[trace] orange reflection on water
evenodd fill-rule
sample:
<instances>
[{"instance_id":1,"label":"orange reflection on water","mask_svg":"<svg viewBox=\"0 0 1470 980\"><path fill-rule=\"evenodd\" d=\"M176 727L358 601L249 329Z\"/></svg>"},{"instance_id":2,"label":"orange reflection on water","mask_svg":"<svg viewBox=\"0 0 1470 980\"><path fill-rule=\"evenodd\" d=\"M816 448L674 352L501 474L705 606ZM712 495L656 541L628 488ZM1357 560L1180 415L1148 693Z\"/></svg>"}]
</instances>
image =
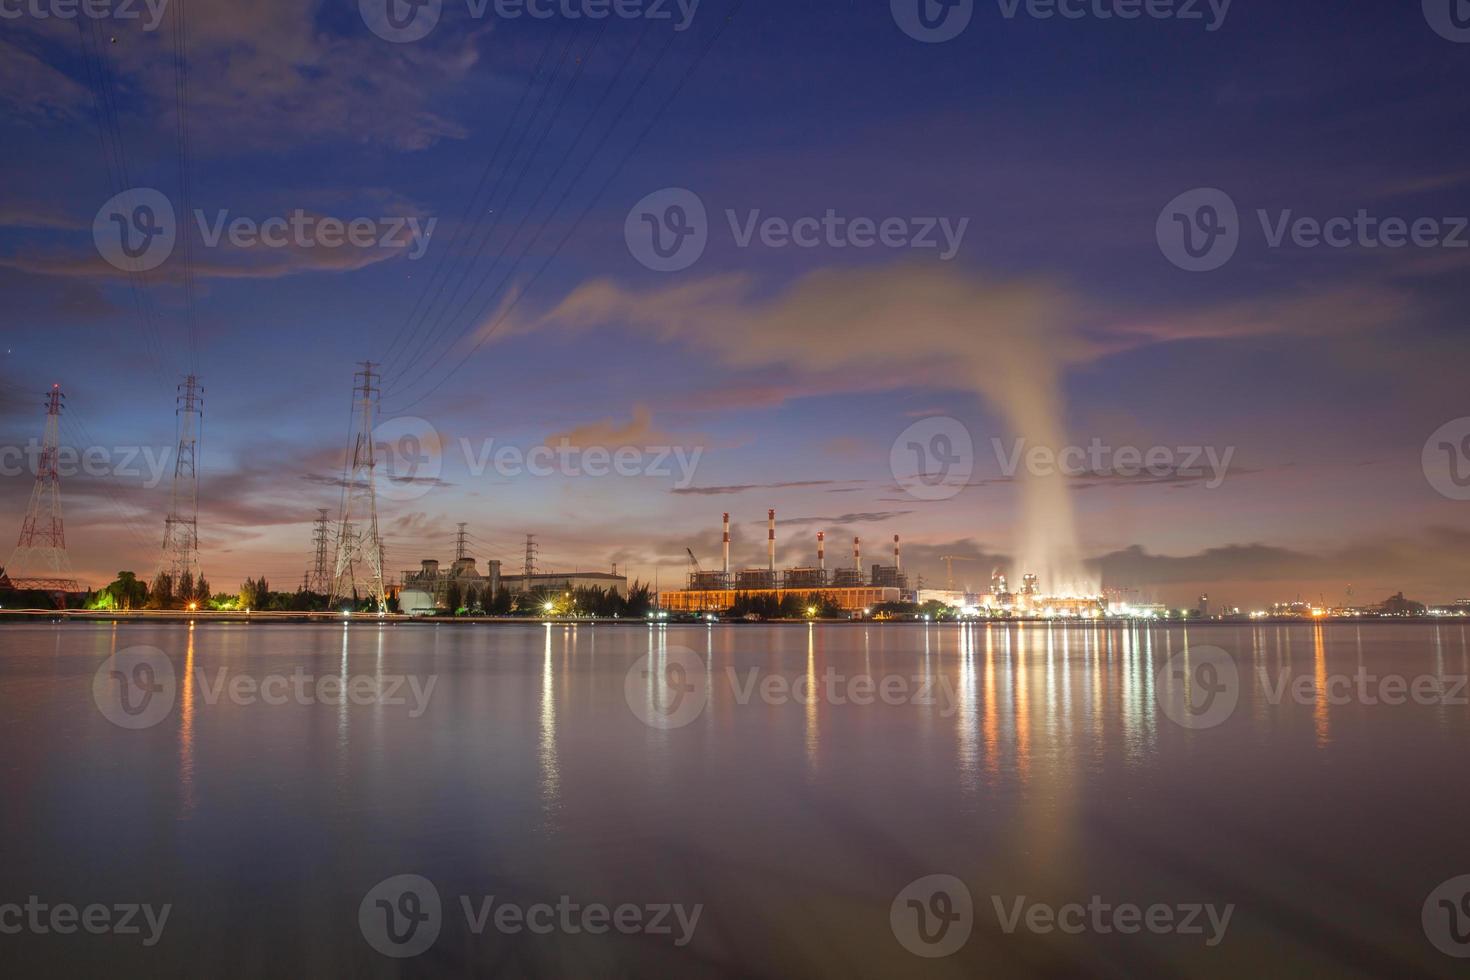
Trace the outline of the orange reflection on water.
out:
<instances>
[{"instance_id":1,"label":"orange reflection on water","mask_svg":"<svg viewBox=\"0 0 1470 980\"><path fill-rule=\"evenodd\" d=\"M1027 667L1027 644L1023 626L1017 632L1013 678L1013 699L1016 734L1016 762L1018 778L1024 782L1028 776L1030 760L1030 712Z\"/></svg>"},{"instance_id":2,"label":"orange reflection on water","mask_svg":"<svg viewBox=\"0 0 1470 980\"><path fill-rule=\"evenodd\" d=\"M1324 628L1321 623L1317 623L1314 629L1314 658L1315 666L1316 698L1314 710L1314 723L1318 748L1325 747L1330 741L1328 710L1328 684L1325 653Z\"/></svg>"},{"instance_id":3,"label":"orange reflection on water","mask_svg":"<svg viewBox=\"0 0 1470 980\"><path fill-rule=\"evenodd\" d=\"M986 771L992 782L999 774L999 726L997 714L995 673L994 627L988 624L985 628L985 667L983 719L986 762Z\"/></svg>"},{"instance_id":4,"label":"orange reflection on water","mask_svg":"<svg viewBox=\"0 0 1470 980\"><path fill-rule=\"evenodd\" d=\"M195 805L194 780L195 728L194 679L195 669L195 628L192 621L188 627L185 665L179 691L181 698L179 748L180 753L179 776L182 793L181 807L185 813L192 811Z\"/></svg>"}]
</instances>

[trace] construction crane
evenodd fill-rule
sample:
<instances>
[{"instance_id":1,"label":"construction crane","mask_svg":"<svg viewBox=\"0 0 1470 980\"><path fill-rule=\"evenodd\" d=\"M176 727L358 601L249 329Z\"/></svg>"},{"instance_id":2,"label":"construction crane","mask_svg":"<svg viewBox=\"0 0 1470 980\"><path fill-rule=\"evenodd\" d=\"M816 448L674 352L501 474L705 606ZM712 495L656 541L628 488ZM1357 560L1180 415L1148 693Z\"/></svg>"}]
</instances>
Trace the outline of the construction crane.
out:
<instances>
[{"instance_id":1,"label":"construction crane","mask_svg":"<svg viewBox=\"0 0 1470 980\"><path fill-rule=\"evenodd\" d=\"M702 573L702 569L698 560L691 548L686 548L686 552L689 556L691 572L696 573Z\"/></svg>"},{"instance_id":2,"label":"construction crane","mask_svg":"<svg viewBox=\"0 0 1470 980\"><path fill-rule=\"evenodd\" d=\"M946 563L947 575L947 590L951 592L955 592L955 584L953 572L953 561L961 561L976 562L982 559L963 556L950 555L940 556L940 559Z\"/></svg>"}]
</instances>

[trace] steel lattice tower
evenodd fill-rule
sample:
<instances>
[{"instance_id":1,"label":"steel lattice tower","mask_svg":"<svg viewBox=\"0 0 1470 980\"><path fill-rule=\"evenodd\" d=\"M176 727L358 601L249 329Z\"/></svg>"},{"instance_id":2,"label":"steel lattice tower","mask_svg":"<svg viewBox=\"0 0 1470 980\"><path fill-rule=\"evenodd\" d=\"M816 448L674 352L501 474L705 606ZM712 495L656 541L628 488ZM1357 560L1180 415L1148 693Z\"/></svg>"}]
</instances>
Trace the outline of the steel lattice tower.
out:
<instances>
[{"instance_id":1,"label":"steel lattice tower","mask_svg":"<svg viewBox=\"0 0 1470 980\"><path fill-rule=\"evenodd\" d=\"M373 599L379 611L385 610L387 597L384 579L382 539L380 535L376 505L374 426L374 412L379 390L375 383L378 378L373 361L363 362L363 370L355 374L354 399L355 403L353 444L349 452L349 472L345 481L333 586L329 596L329 605L350 596L355 586L354 567L359 560L367 563L369 598ZM365 523L364 529L359 534L354 527L359 520Z\"/></svg>"},{"instance_id":2,"label":"steel lattice tower","mask_svg":"<svg viewBox=\"0 0 1470 980\"><path fill-rule=\"evenodd\" d=\"M10 580L17 588L67 592L81 592L79 584L73 577L66 548L60 496L59 459L60 416L65 398L59 385L53 385L46 398L47 413L34 488L22 526L18 542L7 566Z\"/></svg>"},{"instance_id":3,"label":"steel lattice tower","mask_svg":"<svg viewBox=\"0 0 1470 980\"><path fill-rule=\"evenodd\" d=\"M178 589L186 574L197 587L201 576L198 539L198 501L197 452L202 423L204 389L199 385L197 376L190 374L179 387L176 411L179 435L172 489L170 509L166 520L161 571L171 575L174 589Z\"/></svg>"},{"instance_id":4,"label":"steel lattice tower","mask_svg":"<svg viewBox=\"0 0 1470 980\"><path fill-rule=\"evenodd\" d=\"M313 538L314 548L314 563L307 577L306 586L307 591L325 595L332 590L334 569L329 558L329 548L331 540L329 513L328 509L322 508L315 522Z\"/></svg>"}]
</instances>

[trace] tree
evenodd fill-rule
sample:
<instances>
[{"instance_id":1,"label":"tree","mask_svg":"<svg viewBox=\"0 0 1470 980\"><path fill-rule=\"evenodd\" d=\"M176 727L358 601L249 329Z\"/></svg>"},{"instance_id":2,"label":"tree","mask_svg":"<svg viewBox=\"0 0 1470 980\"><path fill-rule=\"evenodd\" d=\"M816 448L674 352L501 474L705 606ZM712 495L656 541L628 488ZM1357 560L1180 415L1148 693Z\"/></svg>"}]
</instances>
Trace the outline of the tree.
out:
<instances>
[{"instance_id":1,"label":"tree","mask_svg":"<svg viewBox=\"0 0 1470 980\"><path fill-rule=\"evenodd\" d=\"M259 580L247 578L240 588L239 597L239 605L247 610L256 609L264 610L270 608L272 599L267 580L262 576Z\"/></svg>"},{"instance_id":2,"label":"tree","mask_svg":"<svg viewBox=\"0 0 1470 980\"><path fill-rule=\"evenodd\" d=\"M174 602L174 584L172 574L165 572L160 572L155 579L150 590L147 607L151 609L172 609Z\"/></svg>"},{"instance_id":3,"label":"tree","mask_svg":"<svg viewBox=\"0 0 1470 980\"><path fill-rule=\"evenodd\" d=\"M143 608L148 604L149 592L147 585L139 581L133 571L118 571L116 580L97 594L92 603L92 608L130 610Z\"/></svg>"}]
</instances>

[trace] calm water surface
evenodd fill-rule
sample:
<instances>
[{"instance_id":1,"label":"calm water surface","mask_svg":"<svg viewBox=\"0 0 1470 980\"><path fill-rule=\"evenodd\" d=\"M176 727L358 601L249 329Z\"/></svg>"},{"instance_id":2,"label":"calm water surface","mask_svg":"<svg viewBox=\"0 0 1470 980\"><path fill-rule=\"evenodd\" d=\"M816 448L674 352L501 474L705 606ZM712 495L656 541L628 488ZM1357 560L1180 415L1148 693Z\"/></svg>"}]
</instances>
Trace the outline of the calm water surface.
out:
<instances>
[{"instance_id":1,"label":"calm water surface","mask_svg":"<svg viewBox=\"0 0 1470 980\"><path fill-rule=\"evenodd\" d=\"M0 935L7 975L640 976L1454 976L1470 965L1432 947L1420 917L1427 895L1445 880L1470 872L1470 711L1462 696L1388 705L1331 686L1335 677L1454 677L1470 673L1470 641L1461 625L1355 625L1174 628L847 625L738 627L120 626L0 626L0 727L4 777L0 902L171 904L160 942L119 935ZM1087 902L1095 894L1108 903L1235 906L1222 942L1198 935L1005 930L994 904ZM460 903L493 897L496 903L702 906L689 943L669 934L473 932ZM915 957L895 935L889 907L911 881L937 873L960 879L973 899L973 931L958 953L938 960ZM427 878L443 901L439 936L421 956L390 960L364 939L358 908L382 880L407 873ZM135 730L113 723L94 692L94 677L117 650L158 649L178 682L161 721ZM1225 649L1238 669L1237 704L1217 724L1186 727L1161 711L1173 662L1209 692L1224 682L1173 656L1203 643ZM266 701L250 685L299 677L328 683ZM864 705L864 677L890 687ZM358 684L356 698L335 698L337 683Z\"/></svg>"}]
</instances>

